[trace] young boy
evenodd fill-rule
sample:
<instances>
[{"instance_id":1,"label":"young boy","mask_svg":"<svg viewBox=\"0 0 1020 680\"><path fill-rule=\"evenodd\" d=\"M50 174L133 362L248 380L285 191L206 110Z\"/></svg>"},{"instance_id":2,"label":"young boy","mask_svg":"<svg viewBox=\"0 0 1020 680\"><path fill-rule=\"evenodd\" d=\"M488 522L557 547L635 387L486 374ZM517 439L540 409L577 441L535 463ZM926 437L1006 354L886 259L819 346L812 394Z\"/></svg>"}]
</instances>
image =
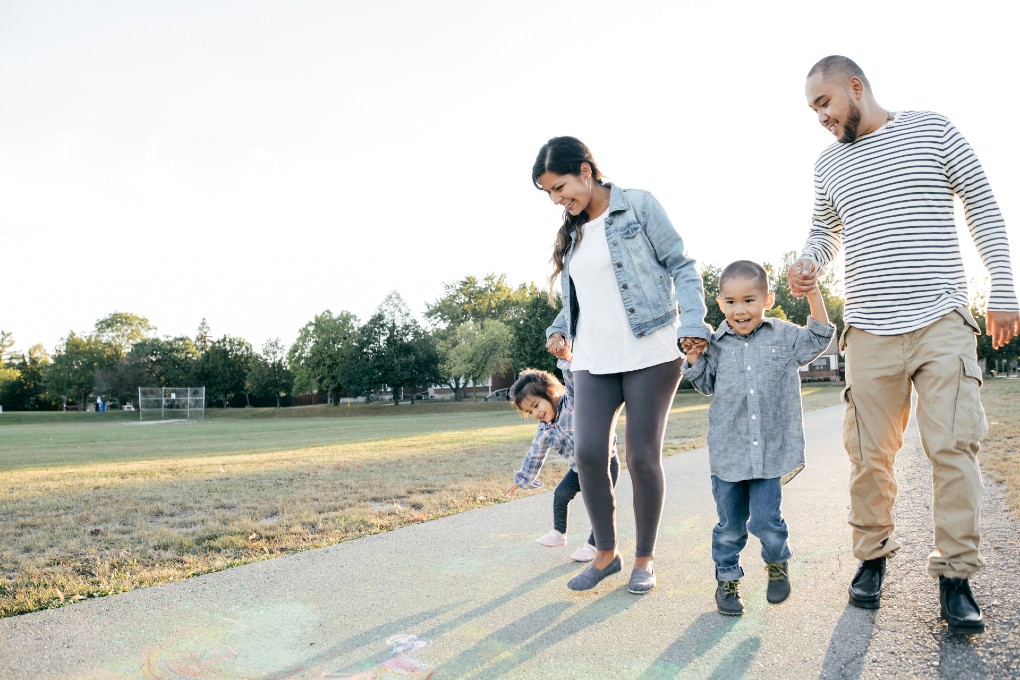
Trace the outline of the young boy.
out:
<instances>
[{"instance_id":1,"label":"young boy","mask_svg":"<svg viewBox=\"0 0 1020 680\"><path fill-rule=\"evenodd\" d=\"M746 545L748 530L760 539L768 576L767 601L773 605L784 601L790 593L788 528L781 514L781 486L804 467L804 441L798 366L809 364L827 348L835 329L829 322L818 286L807 296L811 312L806 328L778 319L763 316L775 304L766 272L760 265L749 261L736 261L721 272L718 303L726 319L712 337L704 356L696 347L688 347L683 372L699 392L715 396L709 409L708 443L713 493L720 523L713 529L712 552L718 584L715 596L719 613L735 616L744 613L738 586L743 574L739 561L740 550Z\"/></svg>"}]
</instances>

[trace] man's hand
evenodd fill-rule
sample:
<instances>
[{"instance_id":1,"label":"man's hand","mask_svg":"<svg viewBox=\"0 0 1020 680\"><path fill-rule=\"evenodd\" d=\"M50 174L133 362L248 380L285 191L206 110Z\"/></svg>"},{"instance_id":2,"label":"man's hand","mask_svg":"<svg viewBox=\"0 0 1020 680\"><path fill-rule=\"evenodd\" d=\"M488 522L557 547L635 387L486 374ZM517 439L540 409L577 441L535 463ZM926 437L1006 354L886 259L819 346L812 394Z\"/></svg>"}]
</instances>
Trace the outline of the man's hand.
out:
<instances>
[{"instance_id":1,"label":"man's hand","mask_svg":"<svg viewBox=\"0 0 1020 680\"><path fill-rule=\"evenodd\" d=\"M515 483L505 491L505 495L512 495L516 493L519 488Z\"/></svg>"},{"instance_id":2,"label":"man's hand","mask_svg":"<svg viewBox=\"0 0 1020 680\"><path fill-rule=\"evenodd\" d=\"M986 317L987 335L991 337L993 348L998 349L1009 343L1012 338L1020 334L1020 313L1016 312L996 311L987 310Z\"/></svg>"},{"instance_id":3,"label":"man's hand","mask_svg":"<svg viewBox=\"0 0 1020 680\"><path fill-rule=\"evenodd\" d=\"M817 264L809 258L801 257L792 264L788 271L788 282L793 296L797 298L803 297L809 293L816 285L820 274L820 270Z\"/></svg>"}]
</instances>

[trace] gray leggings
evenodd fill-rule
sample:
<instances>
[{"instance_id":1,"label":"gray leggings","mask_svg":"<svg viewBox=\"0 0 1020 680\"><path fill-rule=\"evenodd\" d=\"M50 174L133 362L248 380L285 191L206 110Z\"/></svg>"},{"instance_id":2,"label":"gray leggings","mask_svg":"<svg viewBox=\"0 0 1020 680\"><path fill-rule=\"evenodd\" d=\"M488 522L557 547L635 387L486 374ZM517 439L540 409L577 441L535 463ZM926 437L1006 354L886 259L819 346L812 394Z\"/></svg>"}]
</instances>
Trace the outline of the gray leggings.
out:
<instances>
[{"instance_id":1,"label":"gray leggings","mask_svg":"<svg viewBox=\"0 0 1020 680\"><path fill-rule=\"evenodd\" d=\"M653 556L664 499L664 479L661 460L663 440L668 413L679 383L682 358L670 362L634 371L612 374L594 374L581 370L575 372L575 453L582 494L590 518L597 550L616 549L615 494L609 471L609 454L612 435L621 406L626 402L626 459L632 481L636 534L636 557Z\"/></svg>"}]
</instances>

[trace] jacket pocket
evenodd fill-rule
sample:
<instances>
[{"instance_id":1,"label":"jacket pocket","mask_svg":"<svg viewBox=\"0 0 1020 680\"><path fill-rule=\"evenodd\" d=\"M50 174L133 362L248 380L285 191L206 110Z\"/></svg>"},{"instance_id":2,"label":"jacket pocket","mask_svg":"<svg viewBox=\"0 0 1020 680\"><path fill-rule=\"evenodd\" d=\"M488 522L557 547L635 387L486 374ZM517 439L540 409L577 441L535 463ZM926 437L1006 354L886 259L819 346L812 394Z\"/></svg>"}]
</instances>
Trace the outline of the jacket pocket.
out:
<instances>
[{"instance_id":1,"label":"jacket pocket","mask_svg":"<svg viewBox=\"0 0 1020 680\"><path fill-rule=\"evenodd\" d=\"M851 392L851 386L848 384L844 389L842 393L841 398L845 406L843 420L843 437L844 447L851 461L858 463L863 460L857 415Z\"/></svg>"},{"instance_id":2,"label":"jacket pocket","mask_svg":"<svg viewBox=\"0 0 1020 680\"><path fill-rule=\"evenodd\" d=\"M982 376L980 368L975 358L961 355L961 371L958 390L953 430L953 435L955 439L973 443L977 442L987 433L988 427L986 416L980 400L980 388L982 384Z\"/></svg>"}]
</instances>

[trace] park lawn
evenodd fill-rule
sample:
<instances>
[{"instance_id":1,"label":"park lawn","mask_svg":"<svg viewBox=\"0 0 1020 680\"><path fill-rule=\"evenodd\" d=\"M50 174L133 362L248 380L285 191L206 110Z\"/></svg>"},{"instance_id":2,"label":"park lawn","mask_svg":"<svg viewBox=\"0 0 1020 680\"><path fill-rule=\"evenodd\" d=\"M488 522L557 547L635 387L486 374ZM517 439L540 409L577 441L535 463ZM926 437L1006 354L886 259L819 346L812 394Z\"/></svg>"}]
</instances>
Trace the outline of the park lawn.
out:
<instances>
[{"instance_id":1,"label":"park lawn","mask_svg":"<svg viewBox=\"0 0 1020 680\"><path fill-rule=\"evenodd\" d=\"M275 556L328 545L508 500L503 494L534 434L534 423L520 419L505 402L396 408L344 415L320 411L333 417L259 417L250 409L196 423L134 425L127 418L103 422L99 413L90 419L24 418L0 426L0 616L8 616L193 576ZM687 391L676 397L665 439L667 456L705 445L708 399ZM806 387L803 398L807 410L838 404L838 387ZM555 483L566 467L562 460L552 455L543 477Z\"/></svg>"}]
</instances>

